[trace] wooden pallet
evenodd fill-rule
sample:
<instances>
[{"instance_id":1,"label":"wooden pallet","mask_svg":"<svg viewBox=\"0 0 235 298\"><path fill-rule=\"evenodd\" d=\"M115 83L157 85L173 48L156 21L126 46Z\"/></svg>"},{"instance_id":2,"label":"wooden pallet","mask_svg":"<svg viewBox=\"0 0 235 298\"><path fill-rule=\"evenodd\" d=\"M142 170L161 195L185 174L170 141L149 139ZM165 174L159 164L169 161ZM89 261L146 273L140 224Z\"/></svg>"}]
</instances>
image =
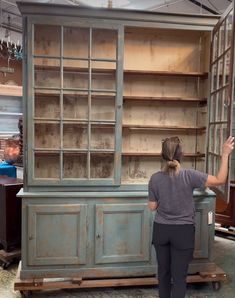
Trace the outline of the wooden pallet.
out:
<instances>
[{"instance_id":1,"label":"wooden pallet","mask_svg":"<svg viewBox=\"0 0 235 298\"><path fill-rule=\"evenodd\" d=\"M21 257L21 251L20 249L9 252L4 251L6 250L0 250L0 257L1 265L3 269L7 269L11 263L13 263L15 261L19 261Z\"/></svg>"},{"instance_id":2,"label":"wooden pallet","mask_svg":"<svg viewBox=\"0 0 235 298\"><path fill-rule=\"evenodd\" d=\"M14 284L14 290L20 291L22 295L26 297L30 297L31 291L44 290L67 289L91 288L110 287L140 286L153 285L158 285L158 280L154 277L125 278L98 279L90 280L83 279L79 277L75 278L46 278L24 279L20 279L21 262L20 262ZM187 278L187 283L191 283L212 282L214 290L218 290L220 287L220 281L227 281L227 276L223 270L217 266L215 270L211 272L200 272L200 274L190 275Z\"/></svg>"},{"instance_id":3,"label":"wooden pallet","mask_svg":"<svg viewBox=\"0 0 235 298\"><path fill-rule=\"evenodd\" d=\"M228 227L230 228L224 227L220 224L215 224L215 231L220 233L224 233L222 234L235 237L235 228L233 227Z\"/></svg>"}]
</instances>

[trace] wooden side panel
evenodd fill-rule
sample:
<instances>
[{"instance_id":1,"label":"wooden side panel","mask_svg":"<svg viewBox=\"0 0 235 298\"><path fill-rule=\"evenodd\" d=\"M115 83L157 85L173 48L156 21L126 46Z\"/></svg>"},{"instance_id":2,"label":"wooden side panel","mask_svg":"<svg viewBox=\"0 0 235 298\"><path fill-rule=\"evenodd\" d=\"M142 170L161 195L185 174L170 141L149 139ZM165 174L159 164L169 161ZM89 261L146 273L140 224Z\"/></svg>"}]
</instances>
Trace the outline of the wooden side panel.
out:
<instances>
[{"instance_id":1,"label":"wooden side panel","mask_svg":"<svg viewBox=\"0 0 235 298\"><path fill-rule=\"evenodd\" d=\"M214 237L215 210L215 205L214 198L198 198L195 200L196 212L195 239L195 243L194 258L195 260L200 259L207 259L212 260L212 256Z\"/></svg>"}]
</instances>

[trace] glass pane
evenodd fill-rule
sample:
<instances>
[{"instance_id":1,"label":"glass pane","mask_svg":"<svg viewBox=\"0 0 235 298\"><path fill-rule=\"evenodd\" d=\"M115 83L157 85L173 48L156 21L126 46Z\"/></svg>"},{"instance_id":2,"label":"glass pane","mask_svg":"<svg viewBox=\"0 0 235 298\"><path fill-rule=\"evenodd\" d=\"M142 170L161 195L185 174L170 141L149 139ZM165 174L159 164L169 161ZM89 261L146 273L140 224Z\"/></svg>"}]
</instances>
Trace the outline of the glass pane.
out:
<instances>
[{"instance_id":1,"label":"glass pane","mask_svg":"<svg viewBox=\"0 0 235 298\"><path fill-rule=\"evenodd\" d=\"M228 119L228 103L229 105L228 98L228 88L227 88L223 91L222 106L222 120L225 121Z\"/></svg>"},{"instance_id":2,"label":"glass pane","mask_svg":"<svg viewBox=\"0 0 235 298\"><path fill-rule=\"evenodd\" d=\"M47 25L34 25L34 54L37 55L59 56L60 56L60 43L61 37L60 39L61 31L61 27L59 26Z\"/></svg>"},{"instance_id":3,"label":"glass pane","mask_svg":"<svg viewBox=\"0 0 235 298\"><path fill-rule=\"evenodd\" d=\"M221 57L218 62L219 69L218 70L218 88L221 88L223 84L223 78L224 62L224 57Z\"/></svg>"},{"instance_id":4,"label":"glass pane","mask_svg":"<svg viewBox=\"0 0 235 298\"><path fill-rule=\"evenodd\" d=\"M215 120L215 113L216 103L217 93L216 93L212 95L211 94L210 103L210 122L214 122Z\"/></svg>"},{"instance_id":5,"label":"glass pane","mask_svg":"<svg viewBox=\"0 0 235 298\"><path fill-rule=\"evenodd\" d=\"M233 9L229 14L226 19L226 47L227 49L230 45L231 47L232 35L232 31L233 27L232 29L233 25L232 27L233 17Z\"/></svg>"},{"instance_id":6,"label":"glass pane","mask_svg":"<svg viewBox=\"0 0 235 298\"><path fill-rule=\"evenodd\" d=\"M212 77L211 82L211 91L215 91L217 88L217 63L213 65L212 68L211 79Z\"/></svg>"},{"instance_id":7,"label":"glass pane","mask_svg":"<svg viewBox=\"0 0 235 298\"><path fill-rule=\"evenodd\" d=\"M63 156L63 178L75 178L73 179L82 178L87 178L87 154L85 153L64 153Z\"/></svg>"},{"instance_id":8,"label":"glass pane","mask_svg":"<svg viewBox=\"0 0 235 298\"><path fill-rule=\"evenodd\" d=\"M234 184L235 182L235 153L233 150L231 157L231 180ZM234 136L235 134L235 125L232 126L234 127L232 135Z\"/></svg>"},{"instance_id":9,"label":"glass pane","mask_svg":"<svg viewBox=\"0 0 235 298\"><path fill-rule=\"evenodd\" d=\"M220 55L224 52L225 48L225 21L223 21L223 23L221 25L219 31L220 31L219 35L220 33L219 48L219 55Z\"/></svg>"},{"instance_id":10,"label":"glass pane","mask_svg":"<svg viewBox=\"0 0 235 298\"><path fill-rule=\"evenodd\" d=\"M91 149L113 149L114 151L115 141L115 128L114 126L104 127L106 126L96 125L92 125L91 128Z\"/></svg>"},{"instance_id":11,"label":"glass pane","mask_svg":"<svg viewBox=\"0 0 235 298\"><path fill-rule=\"evenodd\" d=\"M60 167L59 169L60 162L60 158L59 154L55 153L40 153L36 152L35 155L35 170L34 172L35 178L59 178L60 176Z\"/></svg>"},{"instance_id":12,"label":"glass pane","mask_svg":"<svg viewBox=\"0 0 235 298\"><path fill-rule=\"evenodd\" d=\"M66 88L77 88L88 89L89 83L89 75L88 62L86 61L64 60L63 71L63 87Z\"/></svg>"},{"instance_id":13,"label":"glass pane","mask_svg":"<svg viewBox=\"0 0 235 298\"><path fill-rule=\"evenodd\" d=\"M63 94L63 119L85 120L89 119L88 118L88 96L87 92L74 92L64 91L67 92Z\"/></svg>"},{"instance_id":14,"label":"glass pane","mask_svg":"<svg viewBox=\"0 0 235 298\"><path fill-rule=\"evenodd\" d=\"M58 123L35 123L35 138L34 142L36 148L53 149L59 149L60 147L60 124Z\"/></svg>"},{"instance_id":15,"label":"glass pane","mask_svg":"<svg viewBox=\"0 0 235 298\"><path fill-rule=\"evenodd\" d=\"M229 80L230 66L231 51L229 50L226 55L225 58L225 73L224 71L225 75L225 80L224 84L228 84Z\"/></svg>"},{"instance_id":16,"label":"glass pane","mask_svg":"<svg viewBox=\"0 0 235 298\"><path fill-rule=\"evenodd\" d=\"M209 153L208 160L209 158L209 162L208 165L209 163L208 173L212 175L213 173L213 162L214 156L210 154Z\"/></svg>"},{"instance_id":17,"label":"glass pane","mask_svg":"<svg viewBox=\"0 0 235 298\"><path fill-rule=\"evenodd\" d=\"M90 165L91 163L91 178L113 178L114 174L114 154L109 154L93 153L95 154L91 154Z\"/></svg>"},{"instance_id":18,"label":"glass pane","mask_svg":"<svg viewBox=\"0 0 235 298\"><path fill-rule=\"evenodd\" d=\"M75 71L79 71L88 72L88 61L80 60L67 59L63 59L63 71L66 72Z\"/></svg>"},{"instance_id":19,"label":"glass pane","mask_svg":"<svg viewBox=\"0 0 235 298\"><path fill-rule=\"evenodd\" d=\"M213 43L213 62L218 56L218 31L217 31L214 36Z\"/></svg>"},{"instance_id":20,"label":"glass pane","mask_svg":"<svg viewBox=\"0 0 235 298\"><path fill-rule=\"evenodd\" d=\"M221 138L223 134L222 129L220 125L217 125L216 128L216 132L215 145L214 152L217 154L221 155Z\"/></svg>"},{"instance_id":21,"label":"glass pane","mask_svg":"<svg viewBox=\"0 0 235 298\"><path fill-rule=\"evenodd\" d=\"M52 88L60 88L61 84L60 67L60 60L56 59L44 59L45 64L41 64L41 60L43 59L36 58L38 59L34 59L34 83L35 87Z\"/></svg>"},{"instance_id":22,"label":"glass pane","mask_svg":"<svg viewBox=\"0 0 235 298\"><path fill-rule=\"evenodd\" d=\"M210 152L214 152L215 144L215 132L214 125L211 124L210 126L209 133L209 140L210 138L209 146L209 150Z\"/></svg>"},{"instance_id":23,"label":"glass pane","mask_svg":"<svg viewBox=\"0 0 235 298\"><path fill-rule=\"evenodd\" d=\"M89 48L89 28L69 27L64 27L63 31L64 39L64 51L63 56L68 57L84 58L88 58Z\"/></svg>"},{"instance_id":24,"label":"glass pane","mask_svg":"<svg viewBox=\"0 0 235 298\"><path fill-rule=\"evenodd\" d=\"M35 110L34 108L35 113L35 117L43 118L58 119L60 118L60 94L52 94L44 92L45 93L40 93L36 92L35 95L34 102L35 100Z\"/></svg>"},{"instance_id":25,"label":"glass pane","mask_svg":"<svg viewBox=\"0 0 235 298\"><path fill-rule=\"evenodd\" d=\"M78 149L87 149L88 145L88 139L87 141L88 136L88 132L87 125L77 124L64 124L63 127L63 148Z\"/></svg>"},{"instance_id":26,"label":"glass pane","mask_svg":"<svg viewBox=\"0 0 235 298\"><path fill-rule=\"evenodd\" d=\"M102 62L92 61L91 66L91 79L92 77L91 84L91 89L93 90L95 89L116 90L116 63L106 63L106 69L104 63L105 62Z\"/></svg>"},{"instance_id":27,"label":"glass pane","mask_svg":"<svg viewBox=\"0 0 235 298\"><path fill-rule=\"evenodd\" d=\"M117 46L117 39L118 35L116 30L104 29L92 29L92 58L116 59L117 53L116 54Z\"/></svg>"},{"instance_id":28,"label":"glass pane","mask_svg":"<svg viewBox=\"0 0 235 298\"><path fill-rule=\"evenodd\" d=\"M223 98L224 90L220 90L222 91L218 92L217 97L217 106L218 104L216 111L216 117L215 121L221 121L222 119L223 102Z\"/></svg>"},{"instance_id":29,"label":"glass pane","mask_svg":"<svg viewBox=\"0 0 235 298\"><path fill-rule=\"evenodd\" d=\"M115 97L113 96L105 95L101 95L93 93L92 95L91 102L91 120L106 120L115 121Z\"/></svg>"}]
</instances>

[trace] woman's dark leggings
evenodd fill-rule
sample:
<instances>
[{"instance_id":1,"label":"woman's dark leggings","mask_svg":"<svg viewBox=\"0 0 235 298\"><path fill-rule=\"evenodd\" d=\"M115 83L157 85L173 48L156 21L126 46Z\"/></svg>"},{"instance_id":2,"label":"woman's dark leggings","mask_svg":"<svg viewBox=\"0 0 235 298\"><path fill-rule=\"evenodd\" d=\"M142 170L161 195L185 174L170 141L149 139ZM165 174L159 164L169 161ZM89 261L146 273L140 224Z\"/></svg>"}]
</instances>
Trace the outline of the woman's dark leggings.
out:
<instances>
[{"instance_id":1,"label":"woman's dark leggings","mask_svg":"<svg viewBox=\"0 0 235 298\"><path fill-rule=\"evenodd\" d=\"M188 270L188 266L193 257L195 233L195 226L190 224L186 225L175 225L161 224L154 222L153 233L153 243L156 251L158 266L159 294L160 298L184 298L186 291L186 279Z\"/></svg>"}]
</instances>

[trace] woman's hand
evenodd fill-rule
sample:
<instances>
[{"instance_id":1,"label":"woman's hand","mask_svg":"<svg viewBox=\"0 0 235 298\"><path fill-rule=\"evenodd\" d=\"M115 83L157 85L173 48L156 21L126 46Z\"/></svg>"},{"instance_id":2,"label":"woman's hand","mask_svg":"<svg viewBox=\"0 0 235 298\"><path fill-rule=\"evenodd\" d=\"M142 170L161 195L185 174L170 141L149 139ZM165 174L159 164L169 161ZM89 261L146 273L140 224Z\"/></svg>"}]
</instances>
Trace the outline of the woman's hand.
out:
<instances>
[{"instance_id":1,"label":"woman's hand","mask_svg":"<svg viewBox=\"0 0 235 298\"><path fill-rule=\"evenodd\" d=\"M157 209L158 205L156 201L148 201L148 207L150 211L155 211Z\"/></svg>"},{"instance_id":2,"label":"woman's hand","mask_svg":"<svg viewBox=\"0 0 235 298\"><path fill-rule=\"evenodd\" d=\"M222 155L230 155L232 151L234 148L234 137L230 136L228 138L223 145L222 151Z\"/></svg>"},{"instance_id":3,"label":"woman's hand","mask_svg":"<svg viewBox=\"0 0 235 298\"><path fill-rule=\"evenodd\" d=\"M220 168L217 175L216 176L210 175L208 175L207 182L206 180L205 186L217 186L225 184L226 182L227 177L228 173L228 164L229 156L234 148L234 137L230 136L225 142L223 145L221 161Z\"/></svg>"}]
</instances>

